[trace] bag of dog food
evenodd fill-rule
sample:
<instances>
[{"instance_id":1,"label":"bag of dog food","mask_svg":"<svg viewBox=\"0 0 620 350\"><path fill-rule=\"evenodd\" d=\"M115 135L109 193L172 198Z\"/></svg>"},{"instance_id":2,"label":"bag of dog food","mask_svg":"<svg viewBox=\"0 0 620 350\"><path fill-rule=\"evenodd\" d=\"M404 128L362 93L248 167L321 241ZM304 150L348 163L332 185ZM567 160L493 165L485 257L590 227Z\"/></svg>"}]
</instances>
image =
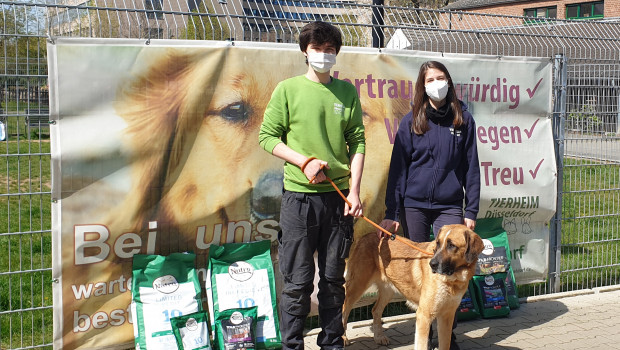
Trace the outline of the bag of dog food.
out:
<instances>
[{"instance_id":1,"label":"bag of dog food","mask_svg":"<svg viewBox=\"0 0 620 350\"><path fill-rule=\"evenodd\" d=\"M170 323L171 318L201 311L201 290L195 267L195 255L191 253L173 253L168 256L136 254L133 258L132 305L131 303L136 350L173 349L177 347Z\"/></svg>"},{"instance_id":2,"label":"bag of dog food","mask_svg":"<svg viewBox=\"0 0 620 350\"><path fill-rule=\"evenodd\" d=\"M457 310L457 318L459 321L464 320L469 320L478 318L481 316L480 313L478 303L475 297L475 293L473 291L473 284L471 280L469 285L463 297Z\"/></svg>"},{"instance_id":3,"label":"bag of dog food","mask_svg":"<svg viewBox=\"0 0 620 350\"><path fill-rule=\"evenodd\" d=\"M482 239L485 247L483 251L479 255L475 275L486 275L499 272L507 272L510 263L509 252L507 248L507 237L505 233L496 236Z\"/></svg>"},{"instance_id":4,"label":"bag of dog food","mask_svg":"<svg viewBox=\"0 0 620 350\"><path fill-rule=\"evenodd\" d=\"M189 350L204 349L211 350L208 328L208 318L206 312L199 312L172 318L170 319L171 326L177 345L177 349L182 350Z\"/></svg>"},{"instance_id":5,"label":"bag of dog food","mask_svg":"<svg viewBox=\"0 0 620 350\"><path fill-rule=\"evenodd\" d=\"M496 273L484 276L474 276L473 279L477 297L480 305L480 311L483 318L491 318L508 316L510 312L507 299L505 283L506 273Z\"/></svg>"},{"instance_id":6,"label":"bag of dog food","mask_svg":"<svg viewBox=\"0 0 620 350\"><path fill-rule=\"evenodd\" d=\"M209 279L206 285L209 300L211 320L217 319L223 310L246 308L257 306L257 315L256 345L257 349L281 348L281 338L279 328L273 267L270 254L270 248L271 242L266 240L248 243L231 243L220 246L212 245L209 250L209 258L207 275Z\"/></svg>"},{"instance_id":7,"label":"bag of dog food","mask_svg":"<svg viewBox=\"0 0 620 350\"><path fill-rule=\"evenodd\" d=\"M520 305L514 274L511 267L507 272L505 281L507 297L508 303L511 310L518 309Z\"/></svg>"},{"instance_id":8,"label":"bag of dog food","mask_svg":"<svg viewBox=\"0 0 620 350\"><path fill-rule=\"evenodd\" d=\"M218 350L252 350L256 349L257 310L256 306L248 308L232 309L221 311L215 321L216 342Z\"/></svg>"}]
</instances>

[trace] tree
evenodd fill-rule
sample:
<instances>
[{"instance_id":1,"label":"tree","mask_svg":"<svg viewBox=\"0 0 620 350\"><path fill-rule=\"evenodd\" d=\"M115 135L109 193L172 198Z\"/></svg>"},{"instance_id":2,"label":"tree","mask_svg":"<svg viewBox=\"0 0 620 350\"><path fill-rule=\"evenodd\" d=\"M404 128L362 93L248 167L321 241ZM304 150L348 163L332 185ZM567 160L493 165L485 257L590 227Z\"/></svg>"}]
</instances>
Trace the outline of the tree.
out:
<instances>
[{"instance_id":1,"label":"tree","mask_svg":"<svg viewBox=\"0 0 620 350\"><path fill-rule=\"evenodd\" d=\"M440 9L446 6L450 3L457 1L455 0L385 0L385 5L403 7L425 8L430 9Z\"/></svg>"},{"instance_id":2,"label":"tree","mask_svg":"<svg viewBox=\"0 0 620 350\"><path fill-rule=\"evenodd\" d=\"M213 16L214 12L213 9L208 6L205 1L202 1L198 7L190 12L194 13L188 16L186 30L180 34L180 38L185 39L210 40L223 40L230 37L230 29L224 18Z\"/></svg>"},{"instance_id":3,"label":"tree","mask_svg":"<svg viewBox=\"0 0 620 350\"><path fill-rule=\"evenodd\" d=\"M5 56L3 64L11 64L6 61L14 61L32 59L41 59L45 60L46 55L45 30L45 17L42 10L36 6L16 5L0 5L0 27L4 33L3 38L0 42L0 55Z\"/></svg>"}]
</instances>

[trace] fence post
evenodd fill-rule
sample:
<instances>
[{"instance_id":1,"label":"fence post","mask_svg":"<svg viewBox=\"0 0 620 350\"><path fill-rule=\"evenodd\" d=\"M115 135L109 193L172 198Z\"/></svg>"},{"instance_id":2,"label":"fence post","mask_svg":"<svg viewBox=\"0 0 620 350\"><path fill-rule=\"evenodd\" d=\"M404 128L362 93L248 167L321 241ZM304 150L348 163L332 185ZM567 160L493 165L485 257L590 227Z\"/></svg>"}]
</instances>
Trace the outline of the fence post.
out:
<instances>
[{"instance_id":1,"label":"fence post","mask_svg":"<svg viewBox=\"0 0 620 350\"><path fill-rule=\"evenodd\" d=\"M561 281L559 277L561 270L561 248L562 210L563 176L564 164L563 160L564 150L567 91L567 60L564 55L559 54L554 57L554 83L553 87L554 91L553 126L555 153L557 169L557 186L556 211L551 222L549 244L549 292L554 293L560 290Z\"/></svg>"},{"instance_id":2,"label":"fence post","mask_svg":"<svg viewBox=\"0 0 620 350\"><path fill-rule=\"evenodd\" d=\"M620 90L618 90L619 92L617 96L617 112L618 110L616 117L616 128L615 135L620 136ZM618 80L614 79L612 81L612 86L616 86L615 85Z\"/></svg>"},{"instance_id":3,"label":"fence post","mask_svg":"<svg viewBox=\"0 0 620 350\"><path fill-rule=\"evenodd\" d=\"M372 0L372 23L373 27L372 32L372 47L377 48L384 48L384 34L382 26L384 25L384 0Z\"/></svg>"}]
</instances>

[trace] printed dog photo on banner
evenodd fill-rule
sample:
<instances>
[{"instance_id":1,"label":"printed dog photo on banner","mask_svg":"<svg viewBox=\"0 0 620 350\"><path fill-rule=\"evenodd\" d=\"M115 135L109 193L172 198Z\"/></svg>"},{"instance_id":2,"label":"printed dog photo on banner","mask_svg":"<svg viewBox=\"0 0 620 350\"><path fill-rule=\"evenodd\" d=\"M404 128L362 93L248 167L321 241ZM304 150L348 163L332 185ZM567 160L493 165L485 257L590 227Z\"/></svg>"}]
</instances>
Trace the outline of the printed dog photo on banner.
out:
<instances>
[{"instance_id":1,"label":"printed dog photo on banner","mask_svg":"<svg viewBox=\"0 0 620 350\"><path fill-rule=\"evenodd\" d=\"M63 264L63 347L100 346L132 342L133 336L128 307L131 296L129 289L133 254L167 254L189 251L196 253L199 278L204 281L207 251L211 244L271 240L274 270L278 271L276 250L282 181L282 161L266 153L258 144L258 134L265 108L277 83L287 78L305 73L306 68L302 53L294 46L276 50L236 47L136 47L127 48L128 71L117 79L113 95L98 103L107 106L122 123L116 136L121 160L110 157L116 169L105 171L122 177L121 186L93 180L67 198L63 212L63 235L74 236L75 244L62 244L63 261L75 264ZM405 68L388 55L349 53L345 50L339 54L333 76L355 84L361 98L366 135L366 158L361 197L365 216L377 222L383 217L386 179L393 139L400 119L409 111L413 83L407 70L417 71L417 65ZM101 197L100 204L85 209L78 198ZM356 232L369 232L373 228L363 220L357 220ZM65 159L64 169L71 169L71 159ZM71 172L66 170L64 183L69 183ZM97 217L88 218L88 213L98 212ZM108 322L98 320L104 313Z\"/></svg>"}]
</instances>

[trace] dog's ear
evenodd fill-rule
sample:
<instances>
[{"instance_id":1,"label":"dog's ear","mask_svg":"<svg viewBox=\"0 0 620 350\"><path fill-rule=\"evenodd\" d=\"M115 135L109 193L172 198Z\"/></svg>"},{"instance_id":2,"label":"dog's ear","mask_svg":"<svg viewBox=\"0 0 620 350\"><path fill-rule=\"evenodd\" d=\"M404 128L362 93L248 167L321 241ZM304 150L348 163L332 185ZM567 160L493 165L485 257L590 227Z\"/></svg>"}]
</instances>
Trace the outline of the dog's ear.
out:
<instances>
[{"instance_id":1,"label":"dog's ear","mask_svg":"<svg viewBox=\"0 0 620 350\"><path fill-rule=\"evenodd\" d=\"M468 229L465 232L465 236L467 244L467 250L465 254L466 261L470 264L477 261L479 255L484 249L484 244L479 236L474 232Z\"/></svg>"}]
</instances>

